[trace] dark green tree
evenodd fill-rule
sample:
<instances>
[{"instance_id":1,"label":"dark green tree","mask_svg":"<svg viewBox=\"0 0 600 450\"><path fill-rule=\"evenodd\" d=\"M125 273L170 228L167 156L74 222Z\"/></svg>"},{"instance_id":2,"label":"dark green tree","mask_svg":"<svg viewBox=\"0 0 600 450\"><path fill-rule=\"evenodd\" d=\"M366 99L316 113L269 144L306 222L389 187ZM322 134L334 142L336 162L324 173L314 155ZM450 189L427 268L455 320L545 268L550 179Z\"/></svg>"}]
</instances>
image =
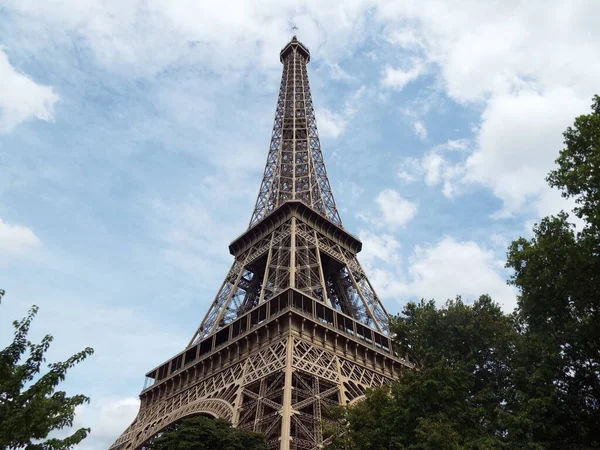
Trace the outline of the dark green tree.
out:
<instances>
[{"instance_id":1,"label":"dark green tree","mask_svg":"<svg viewBox=\"0 0 600 450\"><path fill-rule=\"evenodd\" d=\"M93 353L92 348L87 348L64 361L49 364L47 372L42 374L42 366L45 361L45 355L53 339L51 335L46 335L39 344L31 343L27 337L32 321L38 310L38 306L33 306L25 318L13 323L15 330L13 342L0 352L0 449L63 450L71 449L85 438L90 430L86 428L79 429L63 439L47 437L50 433L73 425L76 406L89 402L88 397L81 395L67 396L65 392L56 390L58 384L64 380L68 370Z\"/></svg>"},{"instance_id":2,"label":"dark green tree","mask_svg":"<svg viewBox=\"0 0 600 450\"><path fill-rule=\"evenodd\" d=\"M582 115L576 118L573 126L568 128L563 134L565 146L556 162L559 167L551 172L547 179L550 185L561 189L563 196L567 198L573 197L578 205L574 212L578 217L585 220L588 228L596 234L600 231L600 96L596 95L593 99L591 114Z\"/></svg>"},{"instance_id":3,"label":"dark green tree","mask_svg":"<svg viewBox=\"0 0 600 450\"><path fill-rule=\"evenodd\" d=\"M148 446L150 450L267 450L267 446L263 436L243 429L233 428L228 422L203 416L195 416L181 421L170 430L163 433Z\"/></svg>"},{"instance_id":4,"label":"dark green tree","mask_svg":"<svg viewBox=\"0 0 600 450\"><path fill-rule=\"evenodd\" d=\"M439 309L433 301L407 304L401 315L395 318L393 325L399 352L410 355L417 364L418 370L406 372L402 380L387 387L368 392L365 400L342 411L343 426L331 449L359 450L499 449L506 443L505 405L510 385L510 363L514 346L515 334L512 322L488 296L482 296L470 306L459 298L449 301Z\"/></svg>"},{"instance_id":5,"label":"dark green tree","mask_svg":"<svg viewBox=\"0 0 600 450\"><path fill-rule=\"evenodd\" d=\"M591 114L581 116L564 132L565 146L556 162L559 167L550 173L548 180L551 185L560 188L564 197L574 197L578 205L574 212L583 222L583 227L577 232L566 213L544 218L534 229L534 237L530 239L519 238L509 247L507 267L515 270L510 282L519 289L517 317L522 337L519 347L514 376L515 384L513 436L518 439L528 435L539 449L583 449L600 448L600 97L595 95Z\"/></svg>"}]
</instances>

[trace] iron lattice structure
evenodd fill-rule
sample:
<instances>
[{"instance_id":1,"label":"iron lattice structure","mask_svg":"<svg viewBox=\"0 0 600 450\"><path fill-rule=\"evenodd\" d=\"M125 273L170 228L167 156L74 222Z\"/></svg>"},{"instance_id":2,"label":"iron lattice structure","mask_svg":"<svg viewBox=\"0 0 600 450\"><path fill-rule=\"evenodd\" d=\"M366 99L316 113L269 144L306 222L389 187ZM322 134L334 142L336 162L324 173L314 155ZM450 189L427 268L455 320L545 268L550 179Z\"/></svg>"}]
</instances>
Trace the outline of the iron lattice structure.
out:
<instances>
[{"instance_id":1,"label":"iron lattice structure","mask_svg":"<svg viewBox=\"0 0 600 450\"><path fill-rule=\"evenodd\" d=\"M271 143L257 202L247 231L229 245L234 262L207 313L188 345L182 352L147 373L148 384L140 394L141 404L138 416L112 446L110 450L140 450L160 432L187 416L205 414L231 421L233 425L264 433L272 450L322 449L329 437L323 435L323 423L328 420L331 406L350 403L361 398L367 388L378 386L399 378L404 370L413 366L393 352L389 335L389 317L355 256L363 244L343 228L327 176L319 141L306 67L311 57L308 49L294 38L279 54L284 67Z\"/></svg>"},{"instance_id":2,"label":"iron lattice structure","mask_svg":"<svg viewBox=\"0 0 600 450\"><path fill-rule=\"evenodd\" d=\"M330 186L322 155L306 66L310 59L310 54L307 48L294 39L282 50L280 59L284 65L270 147L266 165L255 208L249 226L254 225L288 200L299 200L310 206L316 211L327 217L334 223L341 226L341 221Z\"/></svg>"}]
</instances>

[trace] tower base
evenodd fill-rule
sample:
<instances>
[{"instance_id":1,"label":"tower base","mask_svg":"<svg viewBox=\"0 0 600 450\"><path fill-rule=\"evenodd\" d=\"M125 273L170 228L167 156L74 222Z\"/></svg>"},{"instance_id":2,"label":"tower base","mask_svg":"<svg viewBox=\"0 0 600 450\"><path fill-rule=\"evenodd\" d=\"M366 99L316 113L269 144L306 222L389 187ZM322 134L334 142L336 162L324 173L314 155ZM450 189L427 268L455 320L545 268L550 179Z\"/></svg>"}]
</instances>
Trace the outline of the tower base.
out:
<instances>
[{"instance_id":1,"label":"tower base","mask_svg":"<svg viewBox=\"0 0 600 450\"><path fill-rule=\"evenodd\" d=\"M140 411L133 422L109 450L140 450L161 431L185 417L202 414L229 421L235 426L264 434L271 450L321 449L329 438L323 435L323 423L329 420L332 406L349 404L360 399L368 388L380 386L400 378L404 370L413 367L407 361L394 355L389 338L342 313L295 290L290 288L250 311L216 333L197 343L147 374L152 384L142 391Z\"/></svg>"}]
</instances>

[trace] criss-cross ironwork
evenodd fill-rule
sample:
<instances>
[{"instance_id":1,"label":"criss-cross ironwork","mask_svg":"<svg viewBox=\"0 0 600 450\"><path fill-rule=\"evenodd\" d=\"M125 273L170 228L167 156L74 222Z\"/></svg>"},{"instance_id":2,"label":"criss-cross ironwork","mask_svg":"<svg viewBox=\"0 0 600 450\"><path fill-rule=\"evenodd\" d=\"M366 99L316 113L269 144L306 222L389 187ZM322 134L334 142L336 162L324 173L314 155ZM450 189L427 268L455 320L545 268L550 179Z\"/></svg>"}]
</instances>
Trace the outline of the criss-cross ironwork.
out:
<instances>
[{"instance_id":1,"label":"criss-cross ironwork","mask_svg":"<svg viewBox=\"0 0 600 450\"><path fill-rule=\"evenodd\" d=\"M306 67L311 53L294 37L280 53L283 70L272 137L263 178L248 230L230 244L229 251L235 257L232 266L200 325L183 351L147 373L147 384L140 395L141 403L139 415L112 446L110 450L141 450L158 434L186 416L203 414L231 421L234 426L250 429L265 434L271 450L322 449L329 439L323 433L323 423L330 419L331 406L359 401L366 389L398 379L411 364L394 353L389 334L389 317L356 257L362 246L361 242L343 228L327 176L319 140Z\"/></svg>"},{"instance_id":2,"label":"criss-cross ironwork","mask_svg":"<svg viewBox=\"0 0 600 450\"><path fill-rule=\"evenodd\" d=\"M306 66L310 59L310 54L307 48L294 38L282 51L280 57L284 67L278 99L270 147L266 165L255 208L250 223L251 227L285 202L289 200L300 200L338 225L342 225L332 192L325 167L319 139Z\"/></svg>"}]
</instances>

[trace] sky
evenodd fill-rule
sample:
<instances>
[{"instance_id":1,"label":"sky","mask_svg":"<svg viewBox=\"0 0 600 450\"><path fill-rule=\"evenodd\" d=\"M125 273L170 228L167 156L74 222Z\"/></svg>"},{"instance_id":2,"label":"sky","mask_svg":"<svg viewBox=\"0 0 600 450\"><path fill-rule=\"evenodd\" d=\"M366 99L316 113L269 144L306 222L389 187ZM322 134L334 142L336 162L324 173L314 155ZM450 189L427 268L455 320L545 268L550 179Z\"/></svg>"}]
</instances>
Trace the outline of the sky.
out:
<instances>
[{"instance_id":1,"label":"sky","mask_svg":"<svg viewBox=\"0 0 600 450\"><path fill-rule=\"evenodd\" d=\"M61 360L90 345L96 353L69 373L63 389L91 396L91 404L78 408L75 425L92 427L92 433L78 448L82 450L106 449L135 416L145 373L185 347L212 301L232 261L226 246L248 227L266 159L282 68L278 52L290 40L294 24L298 37L312 52L308 69L326 165L344 226L364 242L359 258L388 311L398 313L407 301L434 298L439 304L459 294L469 302L486 292L508 312L516 305L517 290L507 284L506 249L514 238L531 236L531 226L542 217L572 207L544 182L562 146L562 133L578 115L588 113L600 74L600 2L594 0L458 1L433 0L259 1L123 0L0 0L0 287L8 291L0 308L0 348L11 340L11 320L23 317L32 304L41 306L30 336L35 340L49 332L55 339L47 361Z\"/></svg>"}]
</instances>

